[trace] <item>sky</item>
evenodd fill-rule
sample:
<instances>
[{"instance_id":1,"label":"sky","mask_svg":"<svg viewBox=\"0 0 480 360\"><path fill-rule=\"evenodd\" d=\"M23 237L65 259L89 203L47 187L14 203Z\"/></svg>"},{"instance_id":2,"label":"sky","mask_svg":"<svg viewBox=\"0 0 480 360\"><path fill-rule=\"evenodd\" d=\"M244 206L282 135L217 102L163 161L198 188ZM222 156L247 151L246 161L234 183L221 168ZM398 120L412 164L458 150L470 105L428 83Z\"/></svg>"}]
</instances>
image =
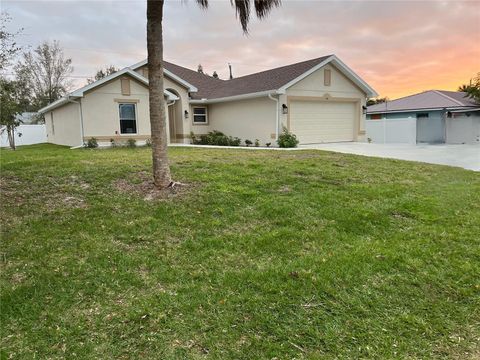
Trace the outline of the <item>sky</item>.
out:
<instances>
[{"instance_id":1,"label":"sky","mask_svg":"<svg viewBox=\"0 0 480 360\"><path fill-rule=\"evenodd\" d=\"M221 78L228 78L228 63L232 64L234 76L240 76L329 54L335 54L376 90L380 95L392 99L430 89L455 90L461 84L466 83L480 71L480 1L340 1L315 1L283 0L281 7L273 10L266 19L260 21L252 16L248 36L244 35L229 1L211 0L207 10L200 9L194 0L166 0L164 12L164 59L195 70L200 63L208 74L217 71ZM146 1L73 1L19 1L1 0L1 10L9 13L12 19L8 26L11 31L24 27L19 43L32 49L44 41L59 40L66 56L71 58L75 69L73 74L76 85L80 86L100 68L108 64L121 68L146 59Z\"/></svg>"}]
</instances>

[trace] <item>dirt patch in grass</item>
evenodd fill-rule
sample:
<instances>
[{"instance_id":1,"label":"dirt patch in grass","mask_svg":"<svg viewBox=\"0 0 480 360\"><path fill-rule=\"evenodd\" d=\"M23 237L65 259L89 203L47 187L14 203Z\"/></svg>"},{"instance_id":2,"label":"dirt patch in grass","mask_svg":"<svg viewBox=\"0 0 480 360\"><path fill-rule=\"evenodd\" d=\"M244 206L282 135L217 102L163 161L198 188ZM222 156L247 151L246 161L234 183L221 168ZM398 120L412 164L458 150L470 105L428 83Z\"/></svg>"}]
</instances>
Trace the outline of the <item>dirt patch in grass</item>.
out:
<instances>
[{"instance_id":1,"label":"dirt patch in grass","mask_svg":"<svg viewBox=\"0 0 480 360\"><path fill-rule=\"evenodd\" d=\"M153 179L151 174L145 171L139 171L131 177L127 179L118 179L113 182L113 186L117 191L143 198L146 201L163 201L180 196L186 195L195 185L176 182L169 187L164 189L158 189L154 184Z\"/></svg>"}]
</instances>

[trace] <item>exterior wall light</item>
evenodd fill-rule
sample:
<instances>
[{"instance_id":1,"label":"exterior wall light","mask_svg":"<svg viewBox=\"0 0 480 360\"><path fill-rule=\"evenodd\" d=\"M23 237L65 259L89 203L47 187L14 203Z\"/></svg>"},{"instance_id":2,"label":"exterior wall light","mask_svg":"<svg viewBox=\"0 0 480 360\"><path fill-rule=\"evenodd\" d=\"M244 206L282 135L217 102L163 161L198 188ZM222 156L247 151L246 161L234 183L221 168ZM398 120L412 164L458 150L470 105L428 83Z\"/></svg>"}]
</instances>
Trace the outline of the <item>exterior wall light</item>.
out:
<instances>
[{"instance_id":1,"label":"exterior wall light","mask_svg":"<svg viewBox=\"0 0 480 360\"><path fill-rule=\"evenodd\" d=\"M283 104L282 105L282 114L288 114L288 109L287 105Z\"/></svg>"},{"instance_id":2,"label":"exterior wall light","mask_svg":"<svg viewBox=\"0 0 480 360\"><path fill-rule=\"evenodd\" d=\"M363 105L362 108L362 114L364 114L364 116L367 112L367 107Z\"/></svg>"},{"instance_id":3,"label":"exterior wall light","mask_svg":"<svg viewBox=\"0 0 480 360\"><path fill-rule=\"evenodd\" d=\"M189 114L187 110L186 111L185 109L184 114L185 119L188 119L189 118Z\"/></svg>"}]
</instances>

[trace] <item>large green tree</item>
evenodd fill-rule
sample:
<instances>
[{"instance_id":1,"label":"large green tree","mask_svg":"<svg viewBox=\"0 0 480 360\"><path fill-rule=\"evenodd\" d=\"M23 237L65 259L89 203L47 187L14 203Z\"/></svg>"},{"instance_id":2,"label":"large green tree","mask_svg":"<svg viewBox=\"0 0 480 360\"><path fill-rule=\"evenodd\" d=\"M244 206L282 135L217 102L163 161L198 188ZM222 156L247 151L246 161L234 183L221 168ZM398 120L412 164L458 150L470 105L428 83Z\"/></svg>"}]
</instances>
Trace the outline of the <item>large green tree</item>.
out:
<instances>
[{"instance_id":1,"label":"large green tree","mask_svg":"<svg viewBox=\"0 0 480 360\"><path fill-rule=\"evenodd\" d=\"M149 90L150 118L151 129L152 149L153 171L154 183L157 188L165 188L173 185L168 162L167 149L167 138L166 129L167 125L165 107L163 73L163 28L162 24L163 18L164 0L147 0L147 39ZM253 8L257 18L264 19L272 8L280 5L281 0L230 0L235 10L245 35L248 31L248 25L252 9ZM197 3L203 8L207 9L209 4L208 0L197 0Z\"/></svg>"},{"instance_id":2,"label":"large green tree","mask_svg":"<svg viewBox=\"0 0 480 360\"><path fill-rule=\"evenodd\" d=\"M14 136L15 130L20 124L20 122L17 117L26 107L27 100L23 97L22 84L17 81L4 78L0 78L0 102L1 106L0 111L0 132L3 133L6 131L10 147L14 150L16 149Z\"/></svg>"},{"instance_id":3,"label":"large green tree","mask_svg":"<svg viewBox=\"0 0 480 360\"><path fill-rule=\"evenodd\" d=\"M22 58L15 67L17 80L24 84L25 89L31 98L32 105L38 109L57 100L66 94L71 88L73 84L69 77L73 71L72 62L71 58L66 58L58 40L51 42L44 42L32 51L24 52Z\"/></svg>"},{"instance_id":4,"label":"large green tree","mask_svg":"<svg viewBox=\"0 0 480 360\"><path fill-rule=\"evenodd\" d=\"M10 15L6 12L1 12L0 17L0 70L3 70L9 66L15 57L22 49L22 48L18 43L16 39L17 36L22 33L23 29L20 29L15 32L11 32L7 29L7 25L12 19Z\"/></svg>"}]
</instances>

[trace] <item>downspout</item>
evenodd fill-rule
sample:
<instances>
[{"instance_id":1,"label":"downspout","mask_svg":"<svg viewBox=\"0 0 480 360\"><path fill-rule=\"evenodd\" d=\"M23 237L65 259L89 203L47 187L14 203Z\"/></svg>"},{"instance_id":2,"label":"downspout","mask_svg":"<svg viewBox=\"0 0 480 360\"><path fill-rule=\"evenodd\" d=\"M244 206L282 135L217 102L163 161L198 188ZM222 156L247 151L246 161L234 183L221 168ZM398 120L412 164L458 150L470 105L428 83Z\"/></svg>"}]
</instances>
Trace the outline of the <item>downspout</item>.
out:
<instances>
[{"instance_id":1,"label":"downspout","mask_svg":"<svg viewBox=\"0 0 480 360\"><path fill-rule=\"evenodd\" d=\"M78 101L72 100L68 97L67 96L67 101L71 103L74 103L79 105L80 116L81 134L81 144L78 146L72 147L72 149L80 148L83 147L84 141L84 132L83 115L83 111L82 107L81 100Z\"/></svg>"},{"instance_id":2,"label":"downspout","mask_svg":"<svg viewBox=\"0 0 480 360\"><path fill-rule=\"evenodd\" d=\"M275 97L273 97L271 93L269 94L268 95L269 99L270 99L276 102L276 112L275 135L275 139L277 142L279 135L279 99Z\"/></svg>"}]
</instances>

